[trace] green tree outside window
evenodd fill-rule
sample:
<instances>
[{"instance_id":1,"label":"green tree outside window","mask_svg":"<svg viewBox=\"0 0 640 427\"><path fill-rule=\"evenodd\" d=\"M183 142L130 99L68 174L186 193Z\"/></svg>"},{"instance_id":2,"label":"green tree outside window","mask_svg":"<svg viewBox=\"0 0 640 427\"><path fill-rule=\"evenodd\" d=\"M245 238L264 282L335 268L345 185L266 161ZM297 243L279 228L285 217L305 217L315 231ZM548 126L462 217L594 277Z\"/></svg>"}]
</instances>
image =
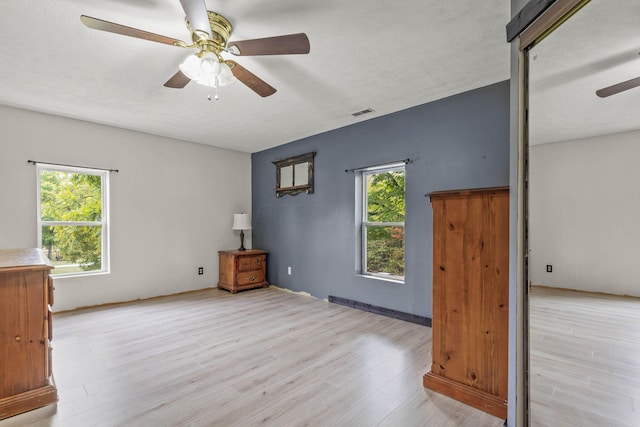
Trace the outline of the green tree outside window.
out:
<instances>
[{"instance_id":1,"label":"green tree outside window","mask_svg":"<svg viewBox=\"0 0 640 427\"><path fill-rule=\"evenodd\" d=\"M393 276L404 279L404 264L405 252L404 247L405 193L405 177L404 168L397 169L377 172L367 172L363 173L365 189L365 208L363 224L364 251L364 271L369 274Z\"/></svg>"},{"instance_id":2,"label":"green tree outside window","mask_svg":"<svg viewBox=\"0 0 640 427\"><path fill-rule=\"evenodd\" d=\"M40 168L40 209L41 243L43 249L56 266L52 274L64 274L103 270L103 174L82 173L74 171Z\"/></svg>"}]
</instances>

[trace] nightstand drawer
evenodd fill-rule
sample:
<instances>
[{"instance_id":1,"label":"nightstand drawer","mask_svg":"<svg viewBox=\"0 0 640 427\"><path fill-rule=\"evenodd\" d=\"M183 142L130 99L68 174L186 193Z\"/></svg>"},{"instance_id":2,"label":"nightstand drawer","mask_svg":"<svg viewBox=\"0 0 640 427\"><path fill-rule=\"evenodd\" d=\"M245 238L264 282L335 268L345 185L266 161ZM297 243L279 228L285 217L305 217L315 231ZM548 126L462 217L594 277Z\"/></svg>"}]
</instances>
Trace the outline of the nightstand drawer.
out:
<instances>
[{"instance_id":1,"label":"nightstand drawer","mask_svg":"<svg viewBox=\"0 0 640 427\"><path fill-rule=\"evenodd\" d=\"M264 272L261 270L256 270L254 271L241 272L237 274L236 279L238 285L244 285L252 283L258 283L264 281Z\"/></svg>"},{"instance_id":2,"label":"nightstand drawer","mask_svg":"<svg viewBox=\"0 0 640 427\"><path fill-rule=\"evenodd\" d=\"M243 272L253 270L261 270L263 262L264 256L244 256L238 258L238 271Z\"/></svg>"}]
</instances>

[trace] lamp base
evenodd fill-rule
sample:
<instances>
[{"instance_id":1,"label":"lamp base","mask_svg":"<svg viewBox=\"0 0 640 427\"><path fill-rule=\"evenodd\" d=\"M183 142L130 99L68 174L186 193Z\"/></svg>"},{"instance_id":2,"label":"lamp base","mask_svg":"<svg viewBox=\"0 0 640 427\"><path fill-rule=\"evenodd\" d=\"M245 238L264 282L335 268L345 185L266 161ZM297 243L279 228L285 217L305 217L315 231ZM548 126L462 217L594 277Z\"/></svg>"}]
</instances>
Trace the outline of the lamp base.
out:
<instances>
[{"instance_id":1,"label":"lamp base","mask_svg":"<svg viewBox=\"0 0 640 427\"><path fill-rule=\"evenodd\" d=\"M242 251L246 251L246 248L244 246L244 233L242 229L240 232L241 245L239 249L237 250Z\"/></svg>"}]
</instances>

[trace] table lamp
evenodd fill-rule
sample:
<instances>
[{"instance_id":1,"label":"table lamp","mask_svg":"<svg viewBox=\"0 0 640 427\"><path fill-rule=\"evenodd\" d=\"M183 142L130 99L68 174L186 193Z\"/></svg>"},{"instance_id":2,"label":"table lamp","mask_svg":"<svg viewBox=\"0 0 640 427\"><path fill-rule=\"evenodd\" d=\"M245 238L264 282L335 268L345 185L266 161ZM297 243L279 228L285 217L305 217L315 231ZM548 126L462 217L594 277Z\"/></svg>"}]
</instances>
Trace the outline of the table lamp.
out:
<instances>
[{"instance_id":1,"label":"table lamp","mask_svg":"<svg viewBox=\"0 0 640 427\"><path fill-rule=\"evenodd\" d=\"M249 214L240 213L238 214L233 214L233 219L234 217L232 228L234 230L240 230L241 247L237 250L244 251L247 249L244 246L244 230L251 230L251 224Z\"/></svg>"}]
</instances>

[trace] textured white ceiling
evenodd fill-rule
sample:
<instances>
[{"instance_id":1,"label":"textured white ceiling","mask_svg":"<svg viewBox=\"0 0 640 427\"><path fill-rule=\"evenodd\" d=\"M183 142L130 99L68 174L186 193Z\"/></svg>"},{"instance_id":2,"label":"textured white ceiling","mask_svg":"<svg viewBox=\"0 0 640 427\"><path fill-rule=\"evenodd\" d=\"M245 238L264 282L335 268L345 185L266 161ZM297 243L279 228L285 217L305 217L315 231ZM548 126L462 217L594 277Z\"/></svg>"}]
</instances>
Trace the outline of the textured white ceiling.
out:
<instances>
[{"instance_id":1,"label":"textured white ceiling","mask_svg":"<svg viewBox=\"0 0 640 427\"><path fill-rule=\"evenodd\" d=\"M640 0L593 0L550 35L531 51L530 120L530 140L532 144L548 143L640 129L640 87L605 98L600 98L594 93L598 89L640 76Z\"/></svg>"},{"instance_id":2,"label":"textured white ceiling","mask_svg":"<svg viewBox=\"0 0 640 427\"><path fill-rule=\"evenodd\" d=\"M3 0L0 15L0 104L7 105L246 152L254 152L490 84L509 78L509 51L504 28L510 17L510 0L402 0L321 0L206 0L208 9L225 15L234 25L231 41L302 32L307 32L311 43L310 55L235 58L239 63L279 90L271 97L261 98L239 82L219 90L220 101L207 101L208 89L192 82L183 89L169 89L162 86L190 51L175 47L84 28L79 18L82 14L189 41L179 0L68 0L46 1ZM350 113L370 107L376 112L355 119Z\"/></svg>"}]
</instances>

